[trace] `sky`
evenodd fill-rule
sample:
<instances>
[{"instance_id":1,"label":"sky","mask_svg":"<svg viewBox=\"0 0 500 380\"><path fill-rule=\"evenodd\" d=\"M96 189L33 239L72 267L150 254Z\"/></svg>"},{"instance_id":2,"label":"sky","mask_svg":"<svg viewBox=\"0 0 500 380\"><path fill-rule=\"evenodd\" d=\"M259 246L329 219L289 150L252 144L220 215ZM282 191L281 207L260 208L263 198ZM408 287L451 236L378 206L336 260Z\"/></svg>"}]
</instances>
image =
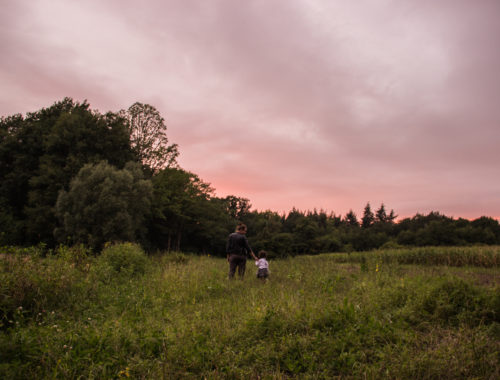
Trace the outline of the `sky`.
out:
<instances>
[{"instance_id":1,"label":"sky","mask_svg":"<svg viewBox=\"0 0 500 380\"><path fill-rule=\"evenodd\" d=\"M209 0L85 0L0 0L0 115L24 114L44 108L68 96L102 112L124 110L137 101L154 105L165 119L169 141L180 146L179 164L212 185L217 196L233 195L248 198L254 210L282 212L318 209L344 216L351 208L360 217L368 201L375 211L382 203L402 218L436 211L455 218L500 217L500 0Z\"/></svg>"}]
</instances>

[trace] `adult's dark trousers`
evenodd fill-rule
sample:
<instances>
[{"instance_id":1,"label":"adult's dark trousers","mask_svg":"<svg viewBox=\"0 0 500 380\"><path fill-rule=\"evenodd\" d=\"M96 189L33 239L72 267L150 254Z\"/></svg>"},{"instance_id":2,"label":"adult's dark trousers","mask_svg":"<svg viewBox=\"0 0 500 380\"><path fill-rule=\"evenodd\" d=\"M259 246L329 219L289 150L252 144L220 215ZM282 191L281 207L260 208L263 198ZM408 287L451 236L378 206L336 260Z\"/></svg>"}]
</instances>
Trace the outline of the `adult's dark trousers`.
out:
<instances>
[{"instance_id":1,"label":"adult's dark trousers","mask_svg":"<svg viewBox=\"0 0 500 380\"><path fill-rule=\"evenodd\" d=\"M241 255L231 254L229 257L229 278L234 278L235 273L237 268L238 274L240 278L243 278L245 272L246 266L246 256Z\"/></svg>"}]
</instances>

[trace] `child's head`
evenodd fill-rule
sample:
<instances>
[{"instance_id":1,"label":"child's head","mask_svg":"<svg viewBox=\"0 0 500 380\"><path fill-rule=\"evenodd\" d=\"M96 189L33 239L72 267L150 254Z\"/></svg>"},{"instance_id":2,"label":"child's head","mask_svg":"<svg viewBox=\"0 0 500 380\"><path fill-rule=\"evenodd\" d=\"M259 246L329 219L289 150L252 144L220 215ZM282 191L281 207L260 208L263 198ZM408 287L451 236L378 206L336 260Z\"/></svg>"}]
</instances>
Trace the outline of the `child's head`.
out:
<instances>
[{"instance_id":1,"label":"child's head","mask_svg":"<svg viewBox=\"0 0 500 380\"><path fill-rule=\"evenodd\" d=\"M266 251L262 250L260 252L259 250L258 257L259 259L264 258L264 260L267 256L267 255Z\"/></svg>"}]
</instances>

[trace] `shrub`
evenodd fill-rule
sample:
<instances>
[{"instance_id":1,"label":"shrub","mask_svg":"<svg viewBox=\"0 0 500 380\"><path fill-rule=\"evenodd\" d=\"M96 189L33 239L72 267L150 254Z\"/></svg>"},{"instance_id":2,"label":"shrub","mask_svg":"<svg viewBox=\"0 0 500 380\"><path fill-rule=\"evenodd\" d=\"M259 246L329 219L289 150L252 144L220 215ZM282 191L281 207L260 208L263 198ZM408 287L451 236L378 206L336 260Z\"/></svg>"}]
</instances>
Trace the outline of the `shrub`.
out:
<instances>
[{"instance_id":1,"label":"shrub","mask_svg":"<svg viewBox=\"0 0 500 380\"><path fill-rule=\"evenodd\" d=\"M91 255L92 251L88 248L83 245L84 244L81 244L70 247L64 245L60 245L56 250L56 255L65 261L74 266L80 269L85 270L89 268L90 264L89 259Z\"/></svg>"},{"instance_id":2,"label":"shrub","mask_svg":"<svg viewBox=\"0 0 500 380\"><path fill-rule=\"evenodd\" d=\"M24 315L29 316L41 313L45 310L53 310L60 307L66 307L72 305L71 300L78 295L79 290L76 285L83 276L82 272L77 270L74 266L62 259L54 257L42 258L36 255L30 255L15 253L0 258L0 324L9 327L7 323L19 310Z\"/></svg>"},{"instance_id":3,"label":"shrub","mask_svg":"<svg viewBox=\"0 0 500 380\"><path fill-rule=\"evenodd\" d=\"M102 252L101 256L98 259L98 265L103 265L108 266L115 272L130 275L135 275L144 274L145 272L147 261L147 256L139 245L132 243L120 243L106 246Z\"/></svg>"},{"instance_id":4,"label":"shrub","mask_svg":"<svg viewBox=\"0 0 500 380\"><path fill-rule=\"evenodd\" d=\"M432 320L446 324L457 325L462 322L472 326L476 326L480 324L494 322L498 321L498 316L495 308L498 307L498 297L491 297L486 290L481 290L459 279L446 279L431 288L415 305L415 313L419 314L422 320Z\"/></svg>"}]
</instances>

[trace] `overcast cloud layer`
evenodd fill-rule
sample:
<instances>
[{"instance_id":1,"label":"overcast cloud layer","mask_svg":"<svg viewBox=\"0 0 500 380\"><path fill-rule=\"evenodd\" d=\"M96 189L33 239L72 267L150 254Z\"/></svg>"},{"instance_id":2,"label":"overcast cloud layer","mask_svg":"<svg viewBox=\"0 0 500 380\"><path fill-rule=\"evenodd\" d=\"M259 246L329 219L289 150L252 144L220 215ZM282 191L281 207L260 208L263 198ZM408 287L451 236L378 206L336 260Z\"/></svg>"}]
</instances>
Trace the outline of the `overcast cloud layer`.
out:
<instances>
[{"instance_id":1,"label":"overcast cloud layer","mask_svg":"<svg viewBox=\"0 0 500 380\"><path fill-rule=\"evenodd\" d=\"M169 138L180 145L180 165L213 185L218 196L232 194L249 198L255 209L278 211L324 209L343 215L351 208L360 215L368 200L375 210L382 202L402 217L438 210L448 216L474 218L483 215L500 217L500 2L496 0L366 0L358 1L300 0L214 1L50 0L0 0L0 116L34 111L69 96L103 112L123 109L138 101L155 106L167 121Z\"/></svg>"}]
</instances>

